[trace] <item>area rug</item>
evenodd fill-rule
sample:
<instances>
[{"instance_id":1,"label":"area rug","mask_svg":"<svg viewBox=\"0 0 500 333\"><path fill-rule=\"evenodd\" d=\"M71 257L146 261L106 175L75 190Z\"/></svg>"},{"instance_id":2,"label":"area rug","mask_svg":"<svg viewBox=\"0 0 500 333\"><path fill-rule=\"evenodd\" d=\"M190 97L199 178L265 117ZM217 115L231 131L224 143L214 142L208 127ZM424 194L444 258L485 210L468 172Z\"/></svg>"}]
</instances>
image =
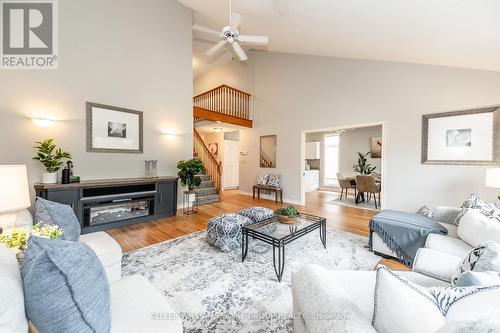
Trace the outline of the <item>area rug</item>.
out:
<instances>
[{"instance_id":1,"label":"area rug","mask_svg":"<svg viewBox=\"0 0 500 333\"><path fill-rule=\"evenodd\" d=\"M345 199L337 199L327 202L329 204L338 205L347 207L358 208L368 210L376 211L380 211L380 206L377 210L372 199L368 204L367 202L363 203L361 202L357 205L356 205L354 197L348 197Z\"/></svg>"},{"instance_id":2,"label":"area rug","mask_svg":"<svg viewBox=\"0 0 500 333\"><path fill-rule=\"evenodd\" d=\"M181 316L185 332L293 332L291 280L292 273L307 263L314 263L332 270L373 270L380 258L365 249L368 238L344 232L327 230L327 249L323 248L319 236L319 231L307 235L287 245L285 270L282 282L278 283L272 264L272 248L259 241L251 241L246 261L241 263L241 249L236 249L229 253L224 253L213 247L206 240L205 232L198 232L128 253L123 256L123 276L142 274L157 288Z\"/></svg>"}]
</instances>

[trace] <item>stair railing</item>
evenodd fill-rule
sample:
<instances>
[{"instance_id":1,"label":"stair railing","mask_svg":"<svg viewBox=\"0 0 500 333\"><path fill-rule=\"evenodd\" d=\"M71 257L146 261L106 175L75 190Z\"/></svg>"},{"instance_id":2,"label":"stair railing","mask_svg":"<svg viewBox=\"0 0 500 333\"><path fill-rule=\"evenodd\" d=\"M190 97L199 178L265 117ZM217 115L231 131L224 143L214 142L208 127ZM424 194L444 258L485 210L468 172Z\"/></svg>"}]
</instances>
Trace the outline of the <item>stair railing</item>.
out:
<instances>
[{"instance_id":1,"label":"stair railing","mask_svg":"<svg viewBox=\"0 0 500 333\"><path fill-rule=\"evenodd\" d=\"M222 163L217 160L217 159L208 147L197 130L194 128L194 151L197 158L201 160L206 170L206 174L214 184L214 186L217 190L217 193L220 194L222 190Z\"/></svg>"},{"instance_id":2,"label":"stair railing","mask_svg":"<svg viewBox=\"0 0 500 333\"><path fill-rule=\"evenodd\" d=\"M194 106L206 109L210 111L216 112L235 117L244 119L251 120L251 114L250 105L251 95L240 90L225 85L221 85L211 90L196 96L193 99Z\"/></svg>"}]
</instances>

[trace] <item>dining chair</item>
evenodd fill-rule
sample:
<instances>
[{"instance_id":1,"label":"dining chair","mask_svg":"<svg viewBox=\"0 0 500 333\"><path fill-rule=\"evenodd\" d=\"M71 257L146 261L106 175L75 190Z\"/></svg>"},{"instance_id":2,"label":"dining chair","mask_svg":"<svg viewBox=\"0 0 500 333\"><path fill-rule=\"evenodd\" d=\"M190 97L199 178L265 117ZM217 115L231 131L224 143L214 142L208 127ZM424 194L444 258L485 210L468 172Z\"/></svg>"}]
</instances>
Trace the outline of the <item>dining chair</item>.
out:
<instances>
[{"instance_id":1,"label":"dining chair","mask_svg":"<svg viewBox=\"0 0 500 333\"><path fill-rule=\"evenodd\" d=\"M344 189L345 191L345 199L347 199L349 189L354 189L355 195L356 198L357 194L356 185L349 179L342 177L341 173L337 173L337 177L340 188L341 186L341 191L340 200L342 200L344 193Z\"/></svg>"},{"instance_id":2,"label":"dining chair","mask_svg":"<svg viewBox=\"0 0 500 333\"><path fill-rule=\"evenodd\" d=\"M375 208L378 209L380 205L380 196L381 188L380 183L375 182L375 177L368 175L356 175L356 184L358 193L367 193L367 202L370 201L372 194L374 199ZM377 195L378 197L378 203L377 200Z\"/></svg>"}]
</instances>

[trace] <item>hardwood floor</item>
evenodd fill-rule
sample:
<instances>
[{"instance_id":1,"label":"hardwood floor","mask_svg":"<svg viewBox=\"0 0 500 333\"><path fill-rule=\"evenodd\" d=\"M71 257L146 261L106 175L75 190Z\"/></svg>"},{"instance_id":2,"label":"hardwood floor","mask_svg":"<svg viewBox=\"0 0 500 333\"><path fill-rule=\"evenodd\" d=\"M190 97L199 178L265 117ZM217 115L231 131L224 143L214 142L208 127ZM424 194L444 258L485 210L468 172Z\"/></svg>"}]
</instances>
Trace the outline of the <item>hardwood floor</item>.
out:
<instances>
[{"instance_id":1,"label":"hardwood floor","mask_svg":"<svg viewBox=\"0 0 500 333\"><path fill-rule=\"evenodd\" d=\"M166 218L150 222L113 229L107 231L120 245L124 253L201 230L206 230L208 220L213 217L224 213L237 211L252 206L260 206L274 209L283 205L264 199L253 199L249 196L242 195L237 191L224 191L220 202L201 206L198 213L188 216L183 215L181 209L175 217ZM340 195L334 192L320 191L314 191L306 194L306 204L298 207L300 211L326 217L328 228L350 232L366 236L369 234L368 224L369 220L376 212L365 210L329 204L327 202L335 199ZM408 268L395 260L382 259L381 263L396 270L408 270Z\"/></svg>"}]
</instances>

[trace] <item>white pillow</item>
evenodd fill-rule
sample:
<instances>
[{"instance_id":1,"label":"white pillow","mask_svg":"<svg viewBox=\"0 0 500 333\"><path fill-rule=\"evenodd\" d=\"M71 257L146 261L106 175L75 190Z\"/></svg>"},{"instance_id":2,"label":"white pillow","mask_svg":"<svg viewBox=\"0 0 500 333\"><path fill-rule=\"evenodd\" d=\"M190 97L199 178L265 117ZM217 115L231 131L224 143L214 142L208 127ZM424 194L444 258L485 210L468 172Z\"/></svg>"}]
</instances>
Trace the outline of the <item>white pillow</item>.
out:
<instances>
[{"instance_id":1,"label":"white pillow","mask_svg":"<svg viewBox=\"0 0 500 333\"><path fill-rule=\"evenodd\" d=\"M500 222L498 222L494 219L488 218L476 210L469 209L460 220L457 231L459 237L471 246L476 247L488 241L492 241L500 243Z\"/></svg>"},{"instance_id":2,"label":"white pillow","mask_svg":"<svg viewBox=\"0 0 500 333\"><path fill-rule=\"evenodd\" d=\"M435 332L446 323L445 318L433 301L431 296L425 288L420 287L393 273L388 269L380 265L377 271L375 293L375 303L372 324L378 332L389 333L402 333L400 332L410 333Z\"/></svg>"},{"instance_id":3,"label":"white pillow","mask_svg":"<svg viewBox=\"0 0 500 333\"><path fill-rule=\"evenodd\" d=\"M375 290L375 303L372 324L378 332L387 333L398 333L402 332L409 333L436 332L447 323L451 322L475 319L479 316L495 316L500 306L500 286L484 287L467 287L425 288L417 285L395 274L383 266L378 266Z\"/></svg>"},{"instance_id":4,"label":"white pillow","mask_svg":"<svg viewBox=\"0 0 500 333\"><path fill-rule=\"evenodd\" d=\"M24 333L28 332L28 322L25 315L23 286L20 272L20 268L14 251L8 249L0 245L0 332L19 333Z\"/></svg>"}]
</instances>

